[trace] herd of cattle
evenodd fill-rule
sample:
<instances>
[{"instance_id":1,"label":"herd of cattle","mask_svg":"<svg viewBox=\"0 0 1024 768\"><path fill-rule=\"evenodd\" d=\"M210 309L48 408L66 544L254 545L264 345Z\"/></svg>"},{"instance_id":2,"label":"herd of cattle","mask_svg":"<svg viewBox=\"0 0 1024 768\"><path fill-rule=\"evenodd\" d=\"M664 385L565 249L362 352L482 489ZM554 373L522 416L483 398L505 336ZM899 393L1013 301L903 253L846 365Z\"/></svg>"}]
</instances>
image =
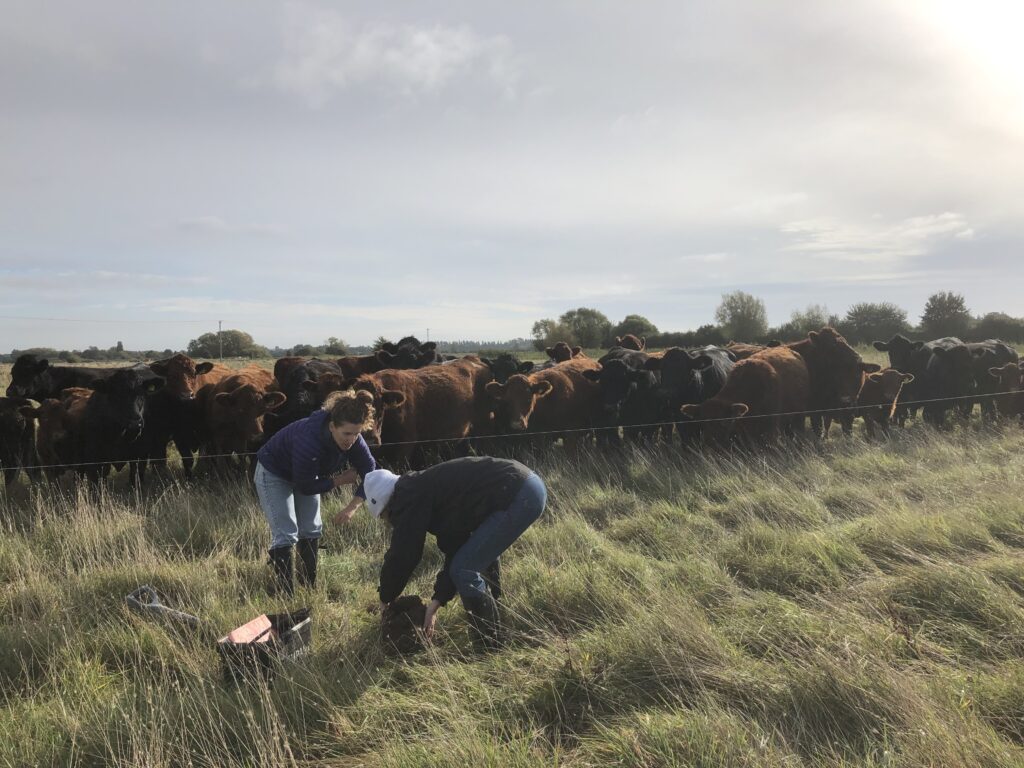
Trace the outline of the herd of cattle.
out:
<instances>
[{"instance_id":1,"label":"herd of cattle","mask_svg":"<svg viewBox=\"0 0 1024 768\"><path fill-rule=\"evenodd\" d=\"M327 360L288 357L277 360L273 372L254 365L237 370L178 354L165 360L123 368L59 367L28 353L16 359L6 397L0 399L0 463L9 486L23 467L32 478L75 470L93 481L128 464L132 482L141 482L148 463L163 469L171 441L181 456L186 476L191 476L196 455L214 465L252 453L274 432L318 408L330 392L352 388L372 393L378 419L365 437L383 466L422 466L437 457L470 451L489 452L527 443L534 448L561 438L569 448L589 441L664 440L721 446L736 441L750 445L803 431L809 416L814 434L822 437L835 419L848 434L856 417L863 418L868 435L904 421L922 407L925 421L939 426L951 411L966 418L977 401L987 417L1020 415L1024 408L1018 352L999 340L965 344L955 337L915 343L899 335L873 346L889 354L890 368L867 362L832 328L824 328L797 342L764 346L745 344L646 352L644 339L626 335L599 360L561 342L547 349L549 360L539 366L506 353L492 359L470 355L458 358L438 354L434 344L409 337L369 355Z\"/></svg>"}]
</instances>

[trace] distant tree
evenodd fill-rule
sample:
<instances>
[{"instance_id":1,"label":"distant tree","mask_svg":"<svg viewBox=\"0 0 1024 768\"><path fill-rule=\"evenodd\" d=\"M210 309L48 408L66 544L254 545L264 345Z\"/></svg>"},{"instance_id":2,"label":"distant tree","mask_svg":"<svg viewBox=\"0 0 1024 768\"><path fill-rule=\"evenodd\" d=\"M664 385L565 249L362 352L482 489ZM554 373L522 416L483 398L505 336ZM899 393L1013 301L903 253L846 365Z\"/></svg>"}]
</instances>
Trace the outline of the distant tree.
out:
<instances>
[{"instance_id":1,"label":"distant tree","mask_svg":"<svg viewBox=\"0 0 1024 768\"><path fill-rule=\"evenodd\" d=\"M605 344L610 334L612 324L604 314L595 309L582 307L565 312L560 316L559 323L570 329L574 338L578 344L588 348L599 347Z\"/></svg>"},{"instance_id":2,"label":"distant tree","mask_svg":"<svg viewBox=\"0 0 1024 768\"><path fill-rule=\"evenodd\" d=\"M982 340L992 338L1006 341L1019 342L1024 341L1024 318L1016 318L1001 312L990 312L977 320L970 332L971 340Z\"/></svg>"},{"instance_id":3,"label":"distant tree","mask_svg":"<svg viewBox=\"0 0 1024 768\"><path fill-rule=\"evenodd\" d=\"M792 312L790 320L769 334L783 340L794 340L805 337L811 331L816 331L829 324L829 314L826 306L813 304L807 307L804 311L796 310Z\"/></svg>"},{"instance_id":4,"label":"distant tree","mask_svg":"<svg viewBox=\"0 0 1024 768\"><path fill-rule=\"evenodd\" d=\"M81 352L81 356L84 360L95 361L103 359L104 355L102 351L96 346L91 346Z\"/></svg>"},{"instance_id":5,"label":"distant tree","mask_svg":"<svg viewBox=\"0 0 1024 768\"><path fill-rule=\"evenodd\" d=\"M383 336L379 336L373 343L373 350L380 350L386 345L392 343L390 340Z\"/></svg>"},{"instance_id":6,"label":"distant tree","mask_svg":"<svg viewBox=\"0 0 1024 768\"><path fill-rule=\"evenodd\" d=\"M657 327L647 318L637 314L629 314L619 323L613 327L610 333L612 342L615 337L631 334L641 337L648 337L656 335L658 331Z\"/></svg>"},{"instance_id":7,"label":"distant tree","mask_svg":"<svg viewBox=\"0 0 1024 768\"><path fill-rule=\"evenodd\" d=\"M223 344L223 356L228 357L256 357L265 355L269 356L269 352L266 348L256 344L250 334L234 329L228 329L221 332L221 340ZM220 353L217 332L208 332L190 341L187 348L188 355L194 358L216 358Z\"/></svg>"},{"instance_id":8,"label":"distant tree","mask_svg":"<svg viewBox=\"0 0 1024 768\"><path fill-rule=\"evenodd\" d=\"M563 341L571 346L579 343L572 328L562 322L549 319L542 319L534 323L531 332L534 338L534 346L537 350L542 351L558 341Z\"/></svg>"},{"instance_id":9,"label":"distant tree","mask_svg":"<svg viewBox=\"0 0 1024 768\"><path fill-rule=\"evenodd\" d=\"M767 314L764 302L760 299L742 291L736 291L722 296L722 300L715 312L716 321L728 338L737 341L753 341L764 337L768 329Z\"/></svg>"},{"instance_id":10,"label":"distant tree","mask_svg":"<svg viewBox=\"0 0 1024 768\"><path fill-rule=\"evenodd\" d=\"M888 341L894 334L910 332L910 327L907 321L907 312L896 305L888 302L876 303L863 302L851 305L838 327L852 344L867 344L877 340Z\"/></svg>"},{"instance_id":11,"label":"distant tree","mask_svg":"<svg viewBox=\"0 0 1024 768\"><path fill-rule=\"evenodd\" d=\"M940 292L928 297L921 319L921 329L923 333L932 338L948 336L965 336L971 324L971 317L962 295L951 292Z\"/></svg>"},{"instance_id":12,"label":"distant tree","mask_svg":"<svg viewBox=\"0 0 1024 768\"><path fill-rule=\"evenodd\" d=\"M316 354L317 351L315 347L309 344L298 344L293 346L290 351L292 356L299 356L310 357Z\"/></svg>"},{"instance_id":13,"label":"distant tree","mask_svg":"<svg viewBox=\"0 0 1024 768\"><path fill-rule=\"evenodd\" d=\"M321 349L322 353L326 355L343 356L348 354L347 347L344 341L336 337L330 336L324 343Z\"/></svg>"},{"instance_id":14,"label":"distant tree","mask_svg":"<svg viewBox=\"0 0 1024 768\"><path fill-rule=\"evenodd\" d=\"M124 346L122 341L117 341L116 346L115 348L117 352L124 352Z\"/></svg>"}]
</instances>

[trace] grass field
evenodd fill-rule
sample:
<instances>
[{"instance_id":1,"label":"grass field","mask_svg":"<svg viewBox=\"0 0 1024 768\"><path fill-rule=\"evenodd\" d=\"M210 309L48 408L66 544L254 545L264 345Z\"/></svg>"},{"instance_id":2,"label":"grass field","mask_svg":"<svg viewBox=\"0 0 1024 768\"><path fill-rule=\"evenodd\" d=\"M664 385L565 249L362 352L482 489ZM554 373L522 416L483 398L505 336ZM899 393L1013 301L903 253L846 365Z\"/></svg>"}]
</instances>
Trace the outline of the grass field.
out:
<instances>
[{"instance_id":1,"label":"grass field","mask_svg":"<svg viewBox=\"0 0 1024 768\"><path fill-rule=\"evenodd\" d=\"M566 459L556 450L532 463L550 485L549 510L506 557L507 618L517 637L508 649L487 659L471 655L462 609L453 603L439 614L439 638L432 651L407 661L384 658L378 646L374 588L387 531L361 511L348 527L328 526L320 588L293 601L314 608L314 652L286 671L274 686L228 687L222 682L213 640L225 630L284 603L267 596L266 525L247 483L171 484L132 494L119 482L99 500L67 483L62 490L19 488L0 498L0 692L0 765L226 766L231 765L426 766L1022 766L1024 762L1024 438L1017 426L987 428L975 423L943 434L916 424L887 443L837 439L766 455L698 456L664 448ZM174 605L206 619L202 633L182 633L127 612L123 597L141 583L156 586ZM440 557L431 546L411 588L427 597ZM326 518L347 500L341 495L326 499Z\"/></svg>"}]
</instances>

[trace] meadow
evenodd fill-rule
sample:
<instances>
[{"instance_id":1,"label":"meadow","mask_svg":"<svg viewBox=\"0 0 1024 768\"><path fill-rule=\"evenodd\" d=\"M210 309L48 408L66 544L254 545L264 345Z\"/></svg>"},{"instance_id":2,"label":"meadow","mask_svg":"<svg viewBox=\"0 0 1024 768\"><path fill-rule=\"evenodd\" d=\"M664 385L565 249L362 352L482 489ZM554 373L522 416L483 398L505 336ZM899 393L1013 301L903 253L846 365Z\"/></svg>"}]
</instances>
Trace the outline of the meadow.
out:
<instances>
[{"instance_id":1,"label":"meadow","mask_svg":"<svg viewBox=\"0 0 1024 768\"><path fill-rule=\"evenodd\" d=\"M884 443L834 435L826 443L800 442L771 453L704 455L664 446L566 457L557 449L529 460L549 485L549 509L504 558L505 614L514 640L492 657L473 655L462 610L455 602L440 612L438 639L428 652L406 659L388 658L379 647L375 586L388 531L361 510L349 526L328 525L319 589L299 592L290 604L314 609L314 651L285 669L274 684L225 685L214 648L215 637L259 613L286 607L267 593L266 526L251 488L243 480L156 484L134 493L119 476L99 498L67 478L57 488L19 486L0 499L0 765L229 766L236 765L353 766L1022 766L1024 762L1024 436L1018 425L985 426L975 421L941 433L916 422ZM206 620L201 632L178 631L127 611L123 597L141 584L152 584L174 605ZM441 558L431 544L410 590L427 596ZM325 500L325 519L348 499L340 493Z\"/></svg>"}]
</instances>

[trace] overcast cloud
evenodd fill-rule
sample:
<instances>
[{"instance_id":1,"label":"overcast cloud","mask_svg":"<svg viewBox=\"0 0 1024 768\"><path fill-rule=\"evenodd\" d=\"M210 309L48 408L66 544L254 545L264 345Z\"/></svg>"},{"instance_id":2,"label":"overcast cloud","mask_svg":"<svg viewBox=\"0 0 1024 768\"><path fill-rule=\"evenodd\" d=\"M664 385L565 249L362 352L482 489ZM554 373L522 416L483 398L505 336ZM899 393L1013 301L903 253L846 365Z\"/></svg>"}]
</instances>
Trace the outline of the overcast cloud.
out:
<instances>
[{"instance_id":1,"label":"overcast cloud","mask_svg":"<svg viewBox=\"0 0 1024 768\"><path fill-rule=\"evenodd\" d=\"M999 309L1019 316L1024 208L1024 53L1015 39L1024 11L1002 2L625 2L385 4L239 0L214 3L36 2L11 1L0 22L0 347L113 345L118 339L130 348L179 348L221 320L272 347L340 336L352 344L411 332L445 339L526 337L533 321L581 305L597 307L614 320L638 311L666 331L709 323L722 292L743 288L764 298L773 324L812 302L842 313L853 301L896 301L916 318L930 292L957 289L976 314Z\"/></svg>"}]
</instances>

